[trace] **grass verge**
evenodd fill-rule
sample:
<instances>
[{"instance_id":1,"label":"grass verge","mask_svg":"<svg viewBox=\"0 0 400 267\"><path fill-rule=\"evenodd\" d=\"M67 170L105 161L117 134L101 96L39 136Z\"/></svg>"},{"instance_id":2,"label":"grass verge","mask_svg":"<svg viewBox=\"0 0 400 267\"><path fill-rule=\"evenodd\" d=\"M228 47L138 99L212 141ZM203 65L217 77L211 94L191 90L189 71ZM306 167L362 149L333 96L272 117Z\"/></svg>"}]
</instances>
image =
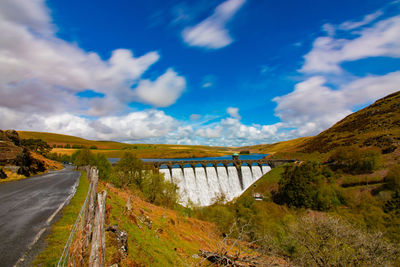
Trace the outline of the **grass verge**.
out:
<instances>
[{"instance_id":1,"label":"grass verge","mask_svg":"<svg viewBox=\"0 0 400 267\"><path fill-rule=\"evenodd\" d=\"M86 178L86 173L82 171L81 176L77 190L69 205L64 208L62 212L62 216L52 227L50 234L46 238L46 247L35 259L32 265L35 266L56 266L61 255L64 247L67 241L71 230L79 213L88 191L89 186L89 182Z\"/></svg>"}]
</instances>

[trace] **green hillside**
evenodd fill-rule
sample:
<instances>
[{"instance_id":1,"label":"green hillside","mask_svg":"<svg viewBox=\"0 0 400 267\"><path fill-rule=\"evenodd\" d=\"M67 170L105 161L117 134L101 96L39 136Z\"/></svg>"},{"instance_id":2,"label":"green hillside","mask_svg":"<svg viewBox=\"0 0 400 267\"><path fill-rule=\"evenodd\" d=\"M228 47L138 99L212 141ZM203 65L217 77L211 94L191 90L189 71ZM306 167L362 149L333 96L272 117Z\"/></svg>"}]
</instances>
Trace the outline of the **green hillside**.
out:
<instances>
[{"instance_id":1,"label":"green hillside","mask_svg":"<svg viewBox=\"0 0 400 267\"><path fill-rule=\"evenodd\" d=\"M367 147L374 146L380 148L385 153L391 153L399 146L400 138L400 91L399 91L376 101L375 103L363 109L348 116L330 128L322 132L318 135L308 140L305 144L302 150L305 152L311 152L316 151L323 152L327 152L339 146L349 146L356 145L360 147Z\"/></svg>"}]
</instances>

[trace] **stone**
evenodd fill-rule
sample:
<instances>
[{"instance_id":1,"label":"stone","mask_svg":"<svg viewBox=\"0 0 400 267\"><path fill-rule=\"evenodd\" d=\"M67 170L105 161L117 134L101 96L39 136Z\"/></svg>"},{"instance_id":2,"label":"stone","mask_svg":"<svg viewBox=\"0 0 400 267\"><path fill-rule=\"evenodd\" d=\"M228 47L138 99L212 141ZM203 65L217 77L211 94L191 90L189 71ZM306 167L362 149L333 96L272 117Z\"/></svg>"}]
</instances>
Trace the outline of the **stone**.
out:
<instances>
[{"instance_id":1,"label":"stone","mask_svg":"<svg viewBox=\"0 0 400 267\"><path fill-rule=\"evenodd\" d=\"M132 207L131 198L129 198L127 202L125 207L127 212L131 212L132 211Z\"/></svg>"},{"instance_id":2,"label":"stone","mask_svg":"<svg viewBox=\"0 0 400 267\"><path fill-rule=\"evenodd\" d=\"M118 244L118 250L121 255L125 257L126 256L128 255L128 240L127 242L128 237L127 232L119 228L118 225L112 225L108 227L107 227L106 231L110 231L113 233Z\"/></svg>"}]
</instances>

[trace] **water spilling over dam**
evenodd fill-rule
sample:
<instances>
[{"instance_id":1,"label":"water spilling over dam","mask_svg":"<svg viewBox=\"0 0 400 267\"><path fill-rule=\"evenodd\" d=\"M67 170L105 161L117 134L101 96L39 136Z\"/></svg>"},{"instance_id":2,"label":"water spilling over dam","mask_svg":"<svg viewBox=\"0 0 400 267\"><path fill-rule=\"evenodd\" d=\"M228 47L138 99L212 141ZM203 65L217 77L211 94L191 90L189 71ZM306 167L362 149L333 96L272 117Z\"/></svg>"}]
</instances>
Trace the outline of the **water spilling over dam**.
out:
<instances>
[{"instance_id":1,"label":"water spilling over dam","mask_svg":"<svg viewBox=\"0 0 400 267\"><path fill-rule=\"evenodd\" d=\"M241 176L238 172L238 169L234 166L202 167L196 167L172 168L171 171L167 168L160 169L159 171L164 174L166 179L175 183L179 186L179 192L182 204L188 204L189 200L193 203L202 206L206 206L212 204L216 197L224 194L228 201L238 196L263 175L271 170L271 166L241 166ZM242 183L240 180L240 175L242 178Z\"/></svg>"},{"instance_id":2,"label":"water spilling over dam","mask_svg":"<svg viewBox=\"0 0 400 267\"><path fill-rule=\"evenodd\" d=\"M164 175L166 179L178 185L181 203L185 205L191 203L201 206L206 206L212 204L218 196L224 195L227 201L229 201L239 196L256 181L269 171L274 167L289 162L293 160L240 160L237 158L230 160L191 160L169 161L162 161L152 162L154 168Z\"/></svg>"}]
</instances>

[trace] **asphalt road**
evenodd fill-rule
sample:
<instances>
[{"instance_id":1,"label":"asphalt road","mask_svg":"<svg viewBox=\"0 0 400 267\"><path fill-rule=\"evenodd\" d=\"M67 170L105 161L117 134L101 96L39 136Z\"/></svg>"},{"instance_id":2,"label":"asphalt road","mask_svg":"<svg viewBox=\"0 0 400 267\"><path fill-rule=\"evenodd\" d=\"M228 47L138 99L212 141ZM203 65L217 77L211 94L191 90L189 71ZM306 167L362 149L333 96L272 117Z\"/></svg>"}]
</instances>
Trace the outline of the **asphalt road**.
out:
<instances>
[{"instance_id":1,"label":"asphalt road","mask_svg":"<svg viewBox=\"0 0 400 267\"><path fill-rule=\"evenodd\" d=\"M74 171L71 166L67 166L64 170L53 172L24 180L0 184L0 266L5 267L17 265L26 265L20 263L26 254L27 255L41 235L53 222L56 215L75 193L78 182L80 176L80 172Z\"/></svg>"}]
</instances>

